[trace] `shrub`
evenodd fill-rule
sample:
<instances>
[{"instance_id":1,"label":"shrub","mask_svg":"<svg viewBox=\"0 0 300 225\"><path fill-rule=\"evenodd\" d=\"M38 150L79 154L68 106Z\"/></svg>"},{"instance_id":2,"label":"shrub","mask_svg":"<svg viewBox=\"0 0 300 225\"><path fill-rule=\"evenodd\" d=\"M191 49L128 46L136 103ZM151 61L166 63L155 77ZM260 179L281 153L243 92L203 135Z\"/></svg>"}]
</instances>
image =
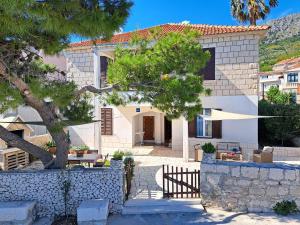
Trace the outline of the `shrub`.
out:
<instances>
[{"instance_id":1,"label":"shrub","mask_svg":"<svg viewBox=\"0 0 300 225\"><path fill-rule=\"evenodd\" d=\"M56 147L56 143L53 141L48 141L46 144L46 148Z\"/></svg>"},{"instance_id":2,"label":"shrub","mask_svg":"<svg viewBox=\"0 0 300 225\"><path fill-rule=\"evenodd\" d=\"M79 146L72 146L72 148L70 149L77 151L85 150L89 150L89 147L85 145L81 145Z\"/></svg>"},{"instance_id":3,"label":"shrub","mask_svg":"<svg viewBox=\"0 0 300 225\"><path fill-rule=\"evenodd\" d=\"M115 151L113 155L113 159L116 160L122 160L124 155L124 152L119 150L117 151Z\"/></svg>"},{"instance_id":4,"label":"shrub","mask_svg":"<svg viewBox=\"0 0 300 225\"><path fill-rule=\"evenodd\" d=\"M135 165L134 158L130 156L126 156L123 161L124 165L126 181L126 189L125 196L126 200L128 199L131 189L131 184L134 174L134 169Z\"/></svg>"},{"instance_id":5,"label":"shrub","mask_svg":"<svg viewBox=\"0 0 300 225\"><path fill-rule=\"evenodd\" d=\"M296 201L285 201L287 200L280 202L276 203L276 204L273 208L274 212L280 215L284 215L285 216L290 214L299 212L298 208L295 202Z\"/></svg>"},{"instance_id":6,"label":"shrub","mask_svg":"<svg viewBox=\"0 0 300 225\"><path fill-rule=\"evenodd\" d=\"M202 145L202 149L204 153L208 153L212 154L215 153L216 149L215 149L214 145L213 145L210 143L204 143L206 144Z\"/></svg>"}]
</instances>

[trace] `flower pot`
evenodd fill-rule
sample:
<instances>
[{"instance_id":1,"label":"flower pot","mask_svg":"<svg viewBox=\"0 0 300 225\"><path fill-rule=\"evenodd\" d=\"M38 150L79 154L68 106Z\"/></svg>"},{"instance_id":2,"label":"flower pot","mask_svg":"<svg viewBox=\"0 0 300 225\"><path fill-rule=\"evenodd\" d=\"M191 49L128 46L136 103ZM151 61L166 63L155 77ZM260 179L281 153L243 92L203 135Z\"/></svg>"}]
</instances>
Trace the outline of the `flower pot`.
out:
<instances>
[{"instance_id":1,"label":"flower pot","mask_svg":"<svg viewBox=\"0 0 300 225\"><path fill-rule=\"evenodd\" d=\"M52 154L56 154L57 149L55 148L57 147L49 147L48 150L48 152Z\"/></svg>"},{"instance_id":2,"label":"flower pot","mask_svg":"<svg viewBox=\"0 0 300 225\"><path fill-rule=\"evenodd\" d=\"M203 160L203 162L212 163L216 161L216 154L214 153L207 153L203 152L202 162Z\"/></svg>"},{"instance_id":3,"label":"flower pot","mask_svg":"<svg viewBox=\"0 0 300 225\"><path fill-rule=\"evenodd\" d=\"M87 153L88 150L76 150L76 156L79 157L83 157L83 155Z\"/></svg>"},{"instance_id":4,"label":"flower pot","mask_svg":"<svg viewBox=\"0 0 300 225\"><path fill-rule=\"evenodd\" d=\"M76 154L76 150L72 149L70 149L69 152L69 154L71 154L75 155Z\"/></svg>"}]
</instances>

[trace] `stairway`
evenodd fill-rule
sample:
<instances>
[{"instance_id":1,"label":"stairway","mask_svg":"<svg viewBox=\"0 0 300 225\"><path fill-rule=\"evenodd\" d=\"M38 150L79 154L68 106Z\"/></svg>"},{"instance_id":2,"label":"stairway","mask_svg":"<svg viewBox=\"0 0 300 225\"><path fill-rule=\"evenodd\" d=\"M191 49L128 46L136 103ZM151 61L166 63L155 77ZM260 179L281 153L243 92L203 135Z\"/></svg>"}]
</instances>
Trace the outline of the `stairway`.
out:
<instances>
[{"instance_id":1,"label":"stairway","mask_svg":"<svg viewBox=\"0 0 300 225\"><path fill-rule=\"evenodd\" d=\"M198 199L133 199L126 202L122 211L123 216L124 215L131 215L150 214L185 213L202 213L205 211L202 205L201 204L201 199L197 198Z\"/></svg>"}]
</instances>

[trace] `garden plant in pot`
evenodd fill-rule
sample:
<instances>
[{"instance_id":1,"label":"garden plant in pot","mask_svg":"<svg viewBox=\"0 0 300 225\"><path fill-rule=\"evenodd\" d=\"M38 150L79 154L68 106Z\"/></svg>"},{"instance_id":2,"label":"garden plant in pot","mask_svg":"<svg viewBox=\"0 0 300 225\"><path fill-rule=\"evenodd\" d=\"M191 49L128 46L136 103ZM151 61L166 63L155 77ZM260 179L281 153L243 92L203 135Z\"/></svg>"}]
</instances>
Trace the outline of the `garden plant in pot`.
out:
<instances>
[{"instance_id":1,"label":"garden plant in pot","mask_svg":"<svg viewBox=\"0 0 300 225\"><path fill-rule=\"evenodd\" d=\"M209 143L206 143L201 147L203 151L203 157L202 161L209 162L214 162L216 159L216 153L215 155L216 150L213 144Z\"/></svg>"},{"instance_id":2,"label":"garden plant in pot","mask_svg":"<svg viewBox=\"0 0 300 225\"><path fill-rule=\"evenodd\" d=\"M48 151L49 152L52 154L56 154L56 145L54 141L48 141L46 144L46 148Z\"/></svg>"},{"instance_id":3,"label":"garden plant in pot","mask_svg":"<svg viewBox=\"0 0 300 225\"><path fill-rule=\"evenodd\" d=\"M89 149L89 147L85 145L80 145L82 146L73 146L72 148L72 152L75 152L76 156L79 157L83 157L84 154L88 154L87 153Z\"/></svg>"}]
</instances>

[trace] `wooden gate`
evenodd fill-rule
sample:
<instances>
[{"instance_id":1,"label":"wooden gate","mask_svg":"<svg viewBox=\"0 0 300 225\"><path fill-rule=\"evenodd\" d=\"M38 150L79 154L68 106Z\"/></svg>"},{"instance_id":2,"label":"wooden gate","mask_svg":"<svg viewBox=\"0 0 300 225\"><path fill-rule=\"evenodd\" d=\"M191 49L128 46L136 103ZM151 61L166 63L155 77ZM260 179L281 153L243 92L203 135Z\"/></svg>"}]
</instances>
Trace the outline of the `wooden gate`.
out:
<instances>
[{"instance_id":1,"label":"wooden gate","mask_svg":"<svg viewBox=\"0 0 300 225\"><path fill-rule=\"evenodd\" d=\"M176 167L167 165L163 165L163 197L166 198L200 198L200 170L188 171L187 167L185 170L181 167Z\"/></svg>"}]
</instances>

